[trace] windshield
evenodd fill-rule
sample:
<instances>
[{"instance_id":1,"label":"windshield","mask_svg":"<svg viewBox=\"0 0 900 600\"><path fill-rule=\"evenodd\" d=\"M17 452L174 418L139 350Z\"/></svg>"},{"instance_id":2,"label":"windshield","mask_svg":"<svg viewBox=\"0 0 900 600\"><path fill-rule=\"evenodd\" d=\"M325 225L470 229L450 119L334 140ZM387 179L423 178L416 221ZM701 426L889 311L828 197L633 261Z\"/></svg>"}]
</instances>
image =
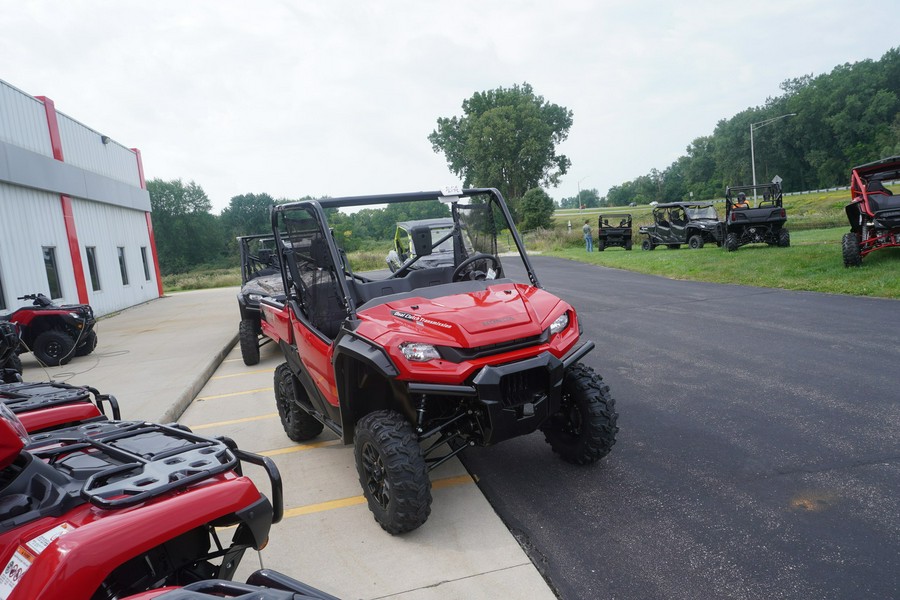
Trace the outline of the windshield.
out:
<instances>
[{"instance_id":1,"label":"windshield","mask_svg":"<svg viewBox=\"0 0 900 600\"><path fill-rule=\"evenodd\" d=\"M706 206L694 207L685 207L689 218L694 219L710 219L717 220L718 216L715 209L711 204Z\"/></svg>"}]
</instances>

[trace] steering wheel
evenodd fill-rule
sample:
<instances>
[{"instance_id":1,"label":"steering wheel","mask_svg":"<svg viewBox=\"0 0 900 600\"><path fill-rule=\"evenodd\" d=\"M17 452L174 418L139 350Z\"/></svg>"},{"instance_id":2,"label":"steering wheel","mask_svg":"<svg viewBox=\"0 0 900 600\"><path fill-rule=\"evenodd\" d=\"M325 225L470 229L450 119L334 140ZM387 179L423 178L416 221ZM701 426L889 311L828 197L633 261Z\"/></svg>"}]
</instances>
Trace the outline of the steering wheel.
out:
<instances>
[{"instance_id":1,"label":"steering wheel","mask_svg":"<svg viewBox=\"0 0 900 600\"><path fill-rule=\"evenodd\" d=\"M466 269L476 262L481 260L493 263L494 269L498 275L502 276L502 267L498 258L494 255L482 253L476 253L464 260L455 268L451 277L451 281L455 282L467 279L472 280L484 280L487 278L486 271L472 269L465 273Z\"/></svg>"}]
</instances>

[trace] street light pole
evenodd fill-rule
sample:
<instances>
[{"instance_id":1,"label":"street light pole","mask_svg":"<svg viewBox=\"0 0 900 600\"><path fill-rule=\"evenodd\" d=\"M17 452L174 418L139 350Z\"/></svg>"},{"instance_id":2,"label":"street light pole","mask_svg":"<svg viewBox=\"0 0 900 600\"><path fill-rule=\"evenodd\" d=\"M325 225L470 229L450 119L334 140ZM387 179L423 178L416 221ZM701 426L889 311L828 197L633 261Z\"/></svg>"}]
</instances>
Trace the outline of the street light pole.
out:
<instances>
[{"instance_id":1,"label":"street light pole","mask_svg":"<svg viewBox=\"0 0 900 600\"><path fill-rule=\"evenodd\" d=\"M755 187L757 183L755 168L754 135L753 134L754 130L781 119L792 116L796 116L796 112L783 115L768 119L764 121L750 124L751 159L752 175L752 181L754 188L754 203L756 202L757 194Z\"/></svg>"},{"instance_id":2,"label":"street light pole","mask_svg":"<svg viewBox=\"0 0 900 600\"><path fill-rule=\"evenodd\" d=\"M582 182L590 176L585 176L577 182L577 188L578 192L577 196L577 200L579 203L579 207L583 215L583 205L580 196L580 186L581 182Z\"/></svg>"}]
</instances>

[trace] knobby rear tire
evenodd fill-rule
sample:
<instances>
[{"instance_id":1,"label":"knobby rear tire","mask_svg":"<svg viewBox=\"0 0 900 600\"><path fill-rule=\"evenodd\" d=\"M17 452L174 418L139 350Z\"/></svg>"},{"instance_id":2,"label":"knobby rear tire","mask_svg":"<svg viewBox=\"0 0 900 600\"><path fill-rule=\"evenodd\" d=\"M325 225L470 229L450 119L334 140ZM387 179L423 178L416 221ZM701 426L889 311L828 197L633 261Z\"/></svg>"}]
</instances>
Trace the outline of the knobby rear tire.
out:
<instances>
[{"instance_id":1,"label":"knobby rear tire","mask_svg":"<svg viewBox=\"0 0 900 600\"><path fill-rule=\"evenodd\" d=\"M250 366L258 364L260 360L260 351L256 323L251 319L242 319L239 326L239 339L242 357L244 364Z\"/></svg>"},{"instance_id":2,"label":"knobby rear tire","mask_svg":"<svg viewBox=\"0 0 900 600\"><path fill-rule=\"evenodd\" d=\"M843 262L845 267L860 267L862 263L862 258L859 237L855 232L849 232L844 235L842 239L842 252Z\"/></svg>"},{"instance_id":3,"label":"knobby rear tire","mask_svg":"<svg viewBox=\"0 0 900 600\"><path fill-rule=\"evenodd\" d=\"M293 375L287 363L283 363L276 368L274 376L274 390L276 405L284 431L291 440L301 442L317 437L322 431L324 426L321 422L301 408L298 402L297 393L305 394L303 388Z\"/></svg>"}]
</instances>

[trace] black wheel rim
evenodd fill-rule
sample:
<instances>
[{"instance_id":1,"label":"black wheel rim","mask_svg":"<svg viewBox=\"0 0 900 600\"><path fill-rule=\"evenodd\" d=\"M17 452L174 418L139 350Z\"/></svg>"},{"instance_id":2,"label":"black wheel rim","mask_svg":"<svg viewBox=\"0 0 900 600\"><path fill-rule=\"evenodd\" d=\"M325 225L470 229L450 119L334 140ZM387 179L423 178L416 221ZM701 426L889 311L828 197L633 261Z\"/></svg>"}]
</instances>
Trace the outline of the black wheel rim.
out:
<instances>
[{"instance_id":1,"label":"black wheel rim","mask_svg":"<svg viewBox=\"0 0 900 600\"><path fill-rule=\"evenodd\" d=\"M390 486L387 480L386 473L381 456L377 449L372 444L367 442L363 445L362 452L362 462L365 473L366 481L366 488L369 494L381 508L386 509L389 503Z\"/></svg>"},{"instance_id":2,"label":"black wheel rim","mask_svg":"<svg viewBox=\"0 0 900 600\"><path fill-rule=\"evenodd\" d=\"M283 379L279 384L279 395L278 393L279 410L283 423L289 426L292 421L292 411L291 411L288 385Z\"/></svg>"},{"instance_id":3,"label":"black wheel rim","mask_svg":"<svg viewBox=\"0 0 900 600\"><path fill-rule=\"evenodd\" d=\"M583 422L582 416L576 402L569 396L564 396L562 411L565 416L565 421L562 425L561 432L573 438L577 438L581 435Z\"/></svg>"},{"instance_id":4,"label":"black wheel rim","mask_svg":"<svg viewBox=\"0 0 900 600\"><path fill-rule=\"evenodd\" d=\"M57 359L63 356L63 351L62 344L56 340L52 340L45 346L45 351L47 355L54 359Z\"/></svg>"}]
</instances>

